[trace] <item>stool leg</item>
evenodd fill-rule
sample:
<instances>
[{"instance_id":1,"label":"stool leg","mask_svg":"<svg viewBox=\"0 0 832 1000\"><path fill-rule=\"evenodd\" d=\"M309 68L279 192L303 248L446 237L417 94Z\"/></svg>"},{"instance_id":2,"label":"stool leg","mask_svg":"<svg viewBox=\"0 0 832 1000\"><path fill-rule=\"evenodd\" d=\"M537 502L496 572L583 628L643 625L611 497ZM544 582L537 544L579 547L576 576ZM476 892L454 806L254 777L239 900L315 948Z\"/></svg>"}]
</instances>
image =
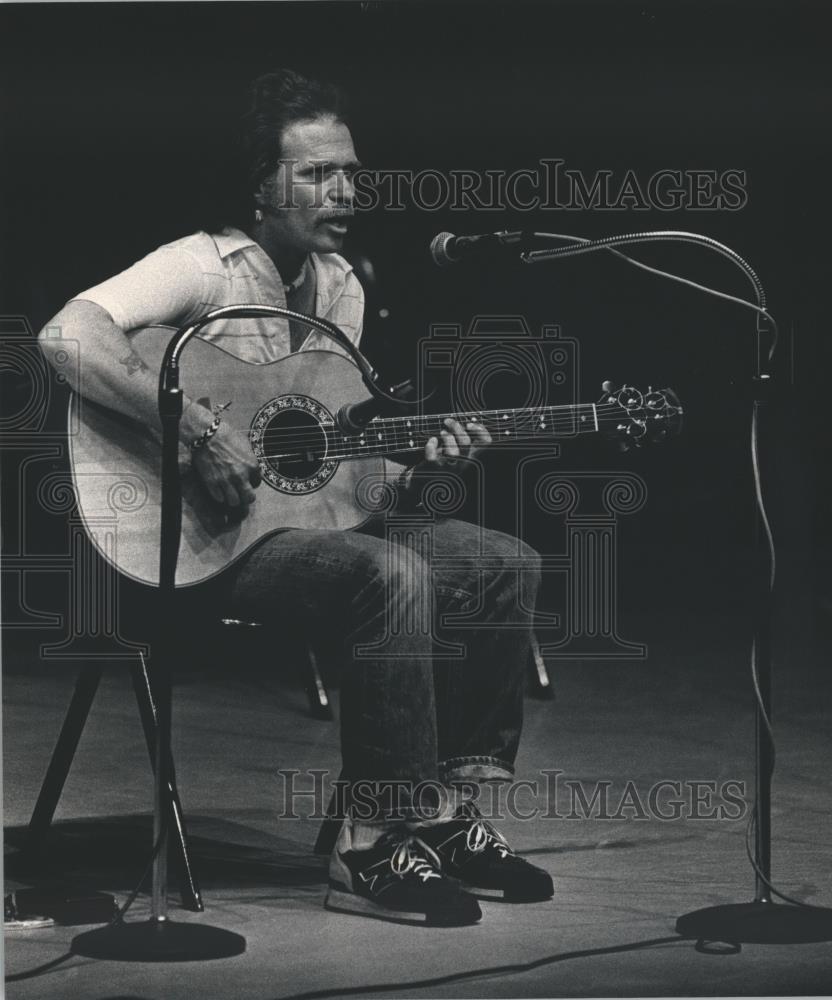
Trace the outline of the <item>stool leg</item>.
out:
<instances>
[{"instance_id":1,"label":"stool leg","mask_svg":"<svg viewBox=\"0 0 832 1000\"><path fill-rule=\"evenodd\" d=\"M85 724L103 673L103 666L89 665L80 670L73 694L35 806L28 826L27 849L34 849L49 830Z\"/></svg>"},{"instance_id":2,"label":"stool leg","mask_svg":"<svg viewBox=\"0 0 832 1000\"><path fill-rule=\"evenodd\" d=\"M181 895L183 906L187 909L197 912L203 912L204 908L199 887L191 864L186 831L176 784L174 767L172 759L169 770L170 776L167 789L170 818L176 835L175 842L182 866L183 876L181 887ZM131 667L132 679L151 762L151 766L155 769L155 755L157 716L148 674L144 657L140 654L139 663Z\"/></svg>"},{"instance_id":3,"label":"stool leg","mask_svg":"<svg viewBox=\"0 0 832 1000\"><path fill-rule=\"evenodd\" d=\"M333 720L333 714L327 691L322 678L314 649L311 643L307 642L305 647L307 660L305 684L311 712L314 717L329 721Z\"/></svg>"}]
</instances>

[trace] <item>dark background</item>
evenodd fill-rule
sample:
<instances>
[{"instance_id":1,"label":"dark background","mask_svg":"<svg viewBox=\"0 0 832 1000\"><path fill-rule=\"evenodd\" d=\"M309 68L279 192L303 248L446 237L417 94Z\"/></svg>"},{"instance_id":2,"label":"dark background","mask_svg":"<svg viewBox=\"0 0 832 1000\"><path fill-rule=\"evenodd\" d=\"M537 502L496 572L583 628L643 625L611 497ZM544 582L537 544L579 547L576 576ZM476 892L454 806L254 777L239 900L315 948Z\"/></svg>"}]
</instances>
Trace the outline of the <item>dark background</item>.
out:
<instances>
[{"instance_id":1,"label":"dark background","mask_svg":"<svg viewBox=\"0 0 832 1000\"><path fill-rule=\"evenodd\" d=\"M782 330L776 370L780 387L764 430L767 494L781 553L776 625L784 643L801 643L787 670L815 683L825 677L821 656L832 594L829 571L826 312L830 82L825 4L804 2L582 3L58 4L3 5L2 311L6 337L39 329L71 295L114 273L153 248L201 226L227 155L229 130L251 78L280 64L337 79L353 97L356 146L364 164L376 168L493 169L534 168L541 157L558 157L586 173L634 170L643 184L656 169L746 170L748 202L740 211L544 211L533 213L371 212L358 217L347 249L368 255L376 269L363 349L390 380L414 374L417 342L435 321L467 324L479 313L523 314L532 330L555 322L580 343L580 399L596 400L601 380L674 386L687 408L685 434L661 450L620 456L595 444L567 445L559 462L566 469L631 469L646 477L650 497L643 511L621 521L621 597L624 632L676 623L692 634L702 620L719 621L726 637L747 634L753 529L748 433L754 318L750 312L646 275L602 255L531 268L512 262L437 271L426 254L431 237L444 228L460 234L518 227L591 236L659 228L696 230L726 243L754 264ZM745 279L722 258L688 246L638 250L640 258L735 294L749 295ZM17 552L20 518L19 450L4 459L5 551ZM512 479L514 455L490 460L501 475L490 504L489 523L511 529L516 515ZM62 519L33 507L26 522L27 550L63 545ZM14 415L31 392L27 373L11 364L4 369L4 410ZM531 516L526 537L543 552L555 549L549 522ZM39 608L60 612L63 590L43 584ZM60 421L64 392L53 386L49 419ZM509 404L515 388L507 378L494 391Z\"/></svg>"}]
</instances>

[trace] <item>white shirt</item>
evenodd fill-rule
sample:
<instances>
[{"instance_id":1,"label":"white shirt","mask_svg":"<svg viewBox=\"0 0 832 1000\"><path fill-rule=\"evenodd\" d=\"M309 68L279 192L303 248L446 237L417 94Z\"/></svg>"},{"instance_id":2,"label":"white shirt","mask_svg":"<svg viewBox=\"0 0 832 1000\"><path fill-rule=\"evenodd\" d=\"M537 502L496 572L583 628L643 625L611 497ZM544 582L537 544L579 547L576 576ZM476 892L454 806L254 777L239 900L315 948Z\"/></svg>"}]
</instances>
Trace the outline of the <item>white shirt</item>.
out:
<instances>
[{"instance_id":1,"label":"white shirt","mask_svg":"<svg viewBox=\"0 0 832 1000\"><path fill-rule=\"evenodd\" d=\"M125 270L74 297L94 302L109 313L116 325L126 332L154 324L185 325L217 307L240 304L261 304L286 307L284 283L267 252L239 229L226 228L220 234L196 233L160 247ZM316 272L316 315L337 325L355 345L359 343L363 329L364 292L350 265L339 254L310 254ZM201 330L200 336L248 362L261 363L277 360L291 353L288 321L282 318L267 318L218 320ZM301 350L321 349L345 353L329 336L313 329L301 346Z\"/></svg>"}]
</instances>

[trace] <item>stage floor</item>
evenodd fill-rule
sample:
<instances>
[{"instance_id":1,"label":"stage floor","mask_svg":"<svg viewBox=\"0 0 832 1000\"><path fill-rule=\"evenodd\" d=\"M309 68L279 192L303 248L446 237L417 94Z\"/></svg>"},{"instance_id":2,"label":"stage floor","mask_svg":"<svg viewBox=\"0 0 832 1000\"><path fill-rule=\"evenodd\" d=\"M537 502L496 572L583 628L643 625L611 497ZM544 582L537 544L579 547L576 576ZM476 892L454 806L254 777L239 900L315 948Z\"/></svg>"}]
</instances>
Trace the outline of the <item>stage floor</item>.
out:
<instances>
[{"instance_id":1,"label":"stage floor","mask_svg":"<svg viewBox=\"0 0 832 1000\"><path fill-rule=\"evenodd\" d=\"M283 817L285 795L279 769L338 771L337 724L312 720L297 684L253 668L186 672L175 688L175 748L179 785L207 909L200 915L183 912L173 889L170 915L177 920L208 923L244 934L248 950L237 958L179 965L133 964L75 958L7 988L10 997L262 1000L300 996L517 997L825 994L832 992L832 944L743 945L739 954L704 954L674 932L676 916L709 904L750 901L755 880L744 849L748 807L735 801L742 782L749 801L753 792L753 718L745 639L740 628L713 621L693 631L682 619L646 626L650 652L645 662L549 662L557 694L554 702L530 700L517 778L539 784L518 789L515 808L548 812L532 820L513 817L499 825L519 852L550 871L557 885L554 900L530 906L484 902L480 925L450 930L414 928L325 911L326 862L311 852L317 829L310 798L297 801L298 819ZM114 668L105 677L69 778L44 860L33 866L16 853L73 686L73 669L22 663L7 655L4 683L4 764L7 889L70 877L76 886L112 892L121 902L140 876L150 851L151 775L127 670ZM812 904L832 904L830 684L811 654L792 646L778 651L773 873L780 889ZM55 927L6 935L6 974L14 975L59 958L81 928ZM606 786L608 819L600 818L591 794ZM147 896L142 894L128 916L135 921L148 914ZM546 772L559 771L557 794L546 797ZM680 817L671 819L676 788L659 782L681 782Z\"/></svg>"}]
</instances>

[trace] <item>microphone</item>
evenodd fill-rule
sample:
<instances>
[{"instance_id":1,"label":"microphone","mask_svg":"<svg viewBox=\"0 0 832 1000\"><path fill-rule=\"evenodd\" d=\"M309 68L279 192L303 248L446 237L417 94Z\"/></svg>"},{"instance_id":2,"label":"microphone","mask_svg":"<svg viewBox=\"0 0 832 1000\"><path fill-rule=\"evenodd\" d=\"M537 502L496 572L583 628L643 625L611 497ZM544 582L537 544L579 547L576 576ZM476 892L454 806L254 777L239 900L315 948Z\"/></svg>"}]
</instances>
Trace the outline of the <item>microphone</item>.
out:
<instances>
[{"instance_id":1,"label":"microphone","mask_svg":"<svg viewBox=\"0 0 832 1000\"><path fill-rule=\"evenodd\" d=\"M501 231L493 233L470 236L457 236L448 232L442 232L436 235L430 245L430 254L436 266L446 266L457 262L465 257L487 251L493 248L518 243L524 238L524 231Z\"/></svg>"},{"instance_id":2,"label":"microphone","mask_svg":"<svg viewBox=\"0 0 832 1000\"><path fill-rule=\"evenodd\" d=\"M343 405L338 411L334 421L342 433L349 435L360 434L369 422L378 416L397 411L397 407L395 402L380 396L372 396L359 402ZM392 387L389 391L390 395L395 397L399 408L406 406L408 401L404 397L413 390L412 381L409 379Z\"/></svg>"}]
</instances>

